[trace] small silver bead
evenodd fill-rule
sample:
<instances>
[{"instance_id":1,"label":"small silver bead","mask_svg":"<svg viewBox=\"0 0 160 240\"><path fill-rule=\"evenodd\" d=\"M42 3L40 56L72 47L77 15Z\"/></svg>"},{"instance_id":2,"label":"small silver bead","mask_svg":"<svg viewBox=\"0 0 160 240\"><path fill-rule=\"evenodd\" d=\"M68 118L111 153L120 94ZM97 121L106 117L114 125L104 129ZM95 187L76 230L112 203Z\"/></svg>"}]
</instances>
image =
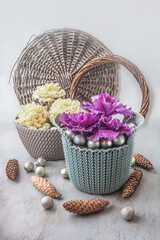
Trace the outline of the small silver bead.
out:
<instances>
[{"instance_id":1,"label":"small silver bead","mask_svg":"<svg viewBox=\"0 0 160 240\"><path fill-rule=\"evenodd\" d=\"M39 166L35 169L35 172L36 176L43 177L45 173L45 171L43 167Z\"/></svg>"},{"instance_id":2,"label":"small silver bead","mask_svg":"<svg viewBox=\"0 0 160 240\"><path fill-rule=\"evenodd\" d=\"M45 130L47 130L51 128L51 124L47 123L44 123L42 127L41 128Z\"/></svg>"},{"instance_id":3,"label":"small silver bead","mask_svg":"<svg viewBox=\"0 0 160 240\"><path fill-rule=\"evenodd\" d=\"M112 146L112 141L111 141L107 139L102 139L101 142L101 147L105 149L113 147Z\"/></svg>"},{"instance_id":4,"label":"small silver bead","mask_svg":"<svg viewBox=\"0 0 160 240\"><path fill-rule=\"evenodd\" d=\"M127 221L132 219L134 215L134 211L132 207L124 207L121 211L121 215L126 221L127 219Z\"/></svg>"},{"instance_id":5,"label":"small silver bead","mask_svg":"<svg viewBox=\"0 0 160 240\"><path fill-rule=\"evenodd\" d=\"M76 135L76 133L68 129L65 131L65 132L68 137L72 140L73 140L73 139Z\"/></svg>"},{"instance_id":6,"label":"small silver bead","mask_svg":"<svg viewBox=\"0 0 160 240\"><path fill-rule=\"evenodd\" d=\"M124 135L119 135L113 142L114 145L116 146L120 146L124 144L125 143L125 139Z\"/></svg>"},{"instance_id":7,"label":"small silver bead","mask_svg":"<svg viewBox=\"0 0 160 240\"><path fill-rule=\"evenodd\" d=\"M68 173L66 168L64 168L60 170L60 173L63 178L68 179L69 177Z\"/></svg>"},{"instance_id":8,"label":"small silver bead","mask_svg":"<svg viewBox=\"0 0 160 240\"><path fill-rule=\"evenodd\" d=\"M53 198L49 196L46 196L42 198L41 203L42 207L46 209L49 209L54 205Z\"/></svg>"},{"instance_id":9,"label":"small silver bead","mask_svg":"<svg viewBox=\"0 0 160 240\"><path fill-rule=\"evenodd\" d=\"M86 140L85 136L79 134L75 136L73 140L74 144L82 146L84 146L86 142Z\"/></svg>"},{"instance_id":10,"label":"small silver bead","mask_svg":"<svg viewBox=\"0 0 160 240\"><path fill-rule=\"evenodd\" d=\"M43 157L39 157L37 160L37 162L35 164L38 166L45 166L46 162L46 161Z\"/></svg>"},{"instance_id":11,"label":"small silver bead","mask_svg":"<svg viewBox=\"0 0 160 240\"><path fill-rule=\"evenodd\" d=\"M133 156L132 159L131 166L135 165L135 158Z\"/></svg>"},{"instance_id":12,"label":"small silver bead","mask_svg":"<svg viewBox=\"0 0 160 240\"><path fill-rule=\"evenodd\" d=\"M28 172L32 172L34 169L34 164L31 162L26 162L24 165L24 169Z\"/></svg>"},{"instance_id":13,"label":"small silver bead","mask_svg":"<svg viewBox=\"0 0 160 240\"><path fill-rule=\"evenodd\" d=\"M100 141L94 141L94 142L90 140L88 140L87 143L88 148L93 149L98 149L100 146Z\"/></svg>"},{"instance_id":14,"label":"small silver bead","mask_svg":"<svg viewBox=\"0 0 160 240\"><path fill-rule=\"evenodd\" d=\"M37 130L37 127L34 126L30 126L29 129L32 129Z\"/></svg>"}]
</instances>

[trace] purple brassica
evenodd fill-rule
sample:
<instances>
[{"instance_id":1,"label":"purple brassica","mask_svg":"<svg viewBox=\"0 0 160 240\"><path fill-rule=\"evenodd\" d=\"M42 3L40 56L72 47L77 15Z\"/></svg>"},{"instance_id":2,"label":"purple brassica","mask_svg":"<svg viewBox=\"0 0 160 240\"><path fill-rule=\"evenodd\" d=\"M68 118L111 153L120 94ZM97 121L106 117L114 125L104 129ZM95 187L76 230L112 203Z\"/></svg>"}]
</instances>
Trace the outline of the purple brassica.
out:
<instances>
[{"instance_id":1,"label":"purple brassica","mask_svg":"<svg viewBox=\"0 0 160 240\"><path fill-rule=\"evenodd\" d=\"M115 118L116 119L112 119L112 117L106 117L102 115L99 120L98 127L97 131L87 139L94 141L96 141L100 139L105 138L112 141L121 134L125 134L129 136L133 131L134 129L134 127L130 127L128 126L130 125L121 123L119 119Z\"/></svg>"},{"instance_id":2,"label":"purple brassica","mask_svg":"<svg viewBox=\"0 0 160 240\"><path fill-rule=\"evenodd\" d=\"M71 130L73 131L88 132L92 133L95 132L98 125L99 120L99 116L97 114L91 113L87 113L82 112L78 113L73 113L75 114L68 113L64 113L60 115L60 119L63 125L67 127Z\"/></svg>"},{"instance_id":3,"label":"purple brassica","mask_svg":"<svg viewBox=\"0 0 160 240\"><path fill-rule=\"evenodd\" d=\"M121 134L125 134L129 136L133 131L135 127L131 127L127 124L122 123L118 118L113 118L113 115L120 114L124 116L131 116L134 114L130 107L127 109L126 105L119 103L119 99L115 99L114 97L110 97L110 95L106 93L101 94L91 97L92 103L86 102L82 102L82 107L91 112L87 113L82 112L73 114L69 113L65 113L61 114L60 119L64 126L73 131L82 132L92 134L88 138L89 140L96 141L105 138L112 141Z\"/></svg>"},{"instance_id":4,"label":"purple brassica","mask_svg":"<svg viewBox=\"0 0 160 240\"><path fill-rule=\"evenodd\" d=\"M127 110L126 106L121 103L119 103L120 99L119 98L115 99L115 98L110 96L109 94L105 93L104 93L92 97L91 99L92 103L86 102L84 101L82 104L82 108L89 111L93 113L103 114L107 116L111 116L117 114L121 114L124 116L131 116L133 115L133 111L129 107Z\"/></svg>"}]
</instances>

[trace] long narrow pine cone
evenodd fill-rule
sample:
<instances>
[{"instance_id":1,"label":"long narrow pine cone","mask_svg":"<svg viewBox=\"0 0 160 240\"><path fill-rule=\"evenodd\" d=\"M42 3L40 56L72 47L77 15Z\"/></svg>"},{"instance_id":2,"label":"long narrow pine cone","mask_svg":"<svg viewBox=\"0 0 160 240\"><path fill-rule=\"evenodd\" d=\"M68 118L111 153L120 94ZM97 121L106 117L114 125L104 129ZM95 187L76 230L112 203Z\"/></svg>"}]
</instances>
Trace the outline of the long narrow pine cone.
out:
<instances>
[{"instance_id":1,"label":"long narrow pine cone","mask_svg":"<svg viewBox=\"0 0 160 240\"><path fill-rule=\"evenodd\" d=\"M148 170L153 170L153 166L151 162L142 155L137 153L134 153L133 156L137 165L139 165L139 166Z\"/></svg>"},{"instance_id":2,"label":"long narrow pine cone","mask_svg":"<svg viewBox=\"0 0 160 240\"><path fill-rule=\"evenodd\" d=\"M82 215L84 215L100 211L104 209L105 207L109 205L109 201L101 199L91 199L87 200L82 200L68 201L63 204L64 209L70 212L75 213Z\"/></svg>"},{"instance_id":3,"label":"long narrow pine cone","mask_svg":"<svg viewBox=\"0 0 160 240\"><path fill-rule=\"evenodd\" d=\"M137 187L140 183L141 180L143 176L143 172L140 169L136 168L135 168L133 173L131 174L129 178L125 184L123 188L122 194L122 198L127 198L131 196L135 191Z\"/></svg>"},{"instance_id":4,"label":"long narrow pine cone","mask_svg":"<svg viewBox=\"0 0 160 240\"><path fill-rule=\"evenodd\" d=\"M61 195L56 189L47 179L40 177L36 176L32 176L31 179L32 183L36 186L35 187L46 195L54 198L61 198Z\"/></svg>"},{"instance_id":5,"label":"long narrow pine cone","mask_svg":"<svg viewBox=\"0 0 160 240\"><path fill-rule=\"evenodd\" d=\"M6 168L6 174L9 179L14 181L15 180L19 173L19 167L18 160L14 159L12 159L8 161Z\"/></svg>"}]
</instances>

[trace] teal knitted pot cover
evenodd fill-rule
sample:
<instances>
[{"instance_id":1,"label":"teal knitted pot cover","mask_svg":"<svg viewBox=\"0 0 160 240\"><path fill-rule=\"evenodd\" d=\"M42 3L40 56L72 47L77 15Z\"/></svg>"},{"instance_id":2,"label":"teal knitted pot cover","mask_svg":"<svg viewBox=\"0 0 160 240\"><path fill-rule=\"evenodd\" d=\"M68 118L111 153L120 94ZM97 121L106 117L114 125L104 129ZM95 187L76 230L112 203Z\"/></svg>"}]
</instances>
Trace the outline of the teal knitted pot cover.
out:
<instances>
[{"instance_id":1,"label":"teal knitted pot cover","mask_svg":"<svg viewBox=\"0 0 160 240\"><path fill-rule=\"evenodd\" d=\"M66 165L70 179L77 188L82 191L92 194L105 194L113 192L121 188L127 180L129 176L132 158L134 146L134 139L135 131L129 136L126 144L122 146L118 147L111 148L106 150L105 149L93 150L75 145L73 144L60 126L59 115L55 117L54 123L62 135L62 140L64 152L65 157ZM143 121L143 117L136 113L136 122L137 126L136 129L140 126Z\"/></svg>"}]
</instances>

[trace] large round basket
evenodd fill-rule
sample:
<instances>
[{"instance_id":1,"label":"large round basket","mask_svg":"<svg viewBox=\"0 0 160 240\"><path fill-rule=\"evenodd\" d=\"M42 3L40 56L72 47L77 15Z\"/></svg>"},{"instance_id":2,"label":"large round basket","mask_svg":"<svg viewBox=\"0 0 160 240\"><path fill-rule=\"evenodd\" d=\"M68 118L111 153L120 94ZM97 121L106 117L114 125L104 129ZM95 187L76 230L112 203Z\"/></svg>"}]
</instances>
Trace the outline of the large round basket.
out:
<instances>
[{"instance_id":1,"label":"large round basket","mask_svg":"<svg viewBox=\"0 0 160 240\"><path fill-rule=\"evenodd\" d=\"M105 194L113 192L121 188L124 184L128 178L130 170L134 147L134 136L136 131L141 125L146 114L148 110L149 104L149 90L144 78L141 72L134 64L127 60L121 57L117 56L107 56L105 57L97 58L93 60L84 66L77 75L72 85L71 90L71 96L74 97L78 90L78 85L80 82L83 75L89 70L100 65L105 63L112 62L121 64L127 68L134 76L138 82L141 88L142 96L142 103L141 107L140 114L134 114L134 116L129 118L124 118L124 122L136 122L136 127L132 134L128 137L127 141L123 146L110 148L106 150L102 149L91 150L85 147L81 147L74 145L68 137L60 126L59 116L57 115L54 120L57 128L63 136L62 139L65 157L66 164L70 179L73 183L78 189L88 193L95 194Z\"/></svg>"},{"instance_id":2,"label":"large round basket","mask_svg":"<svg viewBox=\"0 0 160 240\"><path fill-rule=\"evenodd\" d=\"M26 104L32 102L32 94L36 87L44 84L47 82L58 82L62 88L66 90L66 97L70 96L71 85L76 75L85 64L94 58L106 55L111 55L112 53L104 44L89 34L85 32L73 29L57 29L46 32L37 37L29 43L22 52L14 67L14 74L13 79L15 92L20 104ZM56 128L49 130L36 130L27 128L16 124L17 130L23 144L29 153L35 158L42 156L48 160L55 160L64 159L64 156L60 134ZM89 100L90 97L98 93L108 92L112 96L116 96L118 91L118 84L117 63L106 63L106 64L98 66L90 70L82 77L78 87L80 92L74 96L79 100Z\"/></svg>"}]
</instances>

